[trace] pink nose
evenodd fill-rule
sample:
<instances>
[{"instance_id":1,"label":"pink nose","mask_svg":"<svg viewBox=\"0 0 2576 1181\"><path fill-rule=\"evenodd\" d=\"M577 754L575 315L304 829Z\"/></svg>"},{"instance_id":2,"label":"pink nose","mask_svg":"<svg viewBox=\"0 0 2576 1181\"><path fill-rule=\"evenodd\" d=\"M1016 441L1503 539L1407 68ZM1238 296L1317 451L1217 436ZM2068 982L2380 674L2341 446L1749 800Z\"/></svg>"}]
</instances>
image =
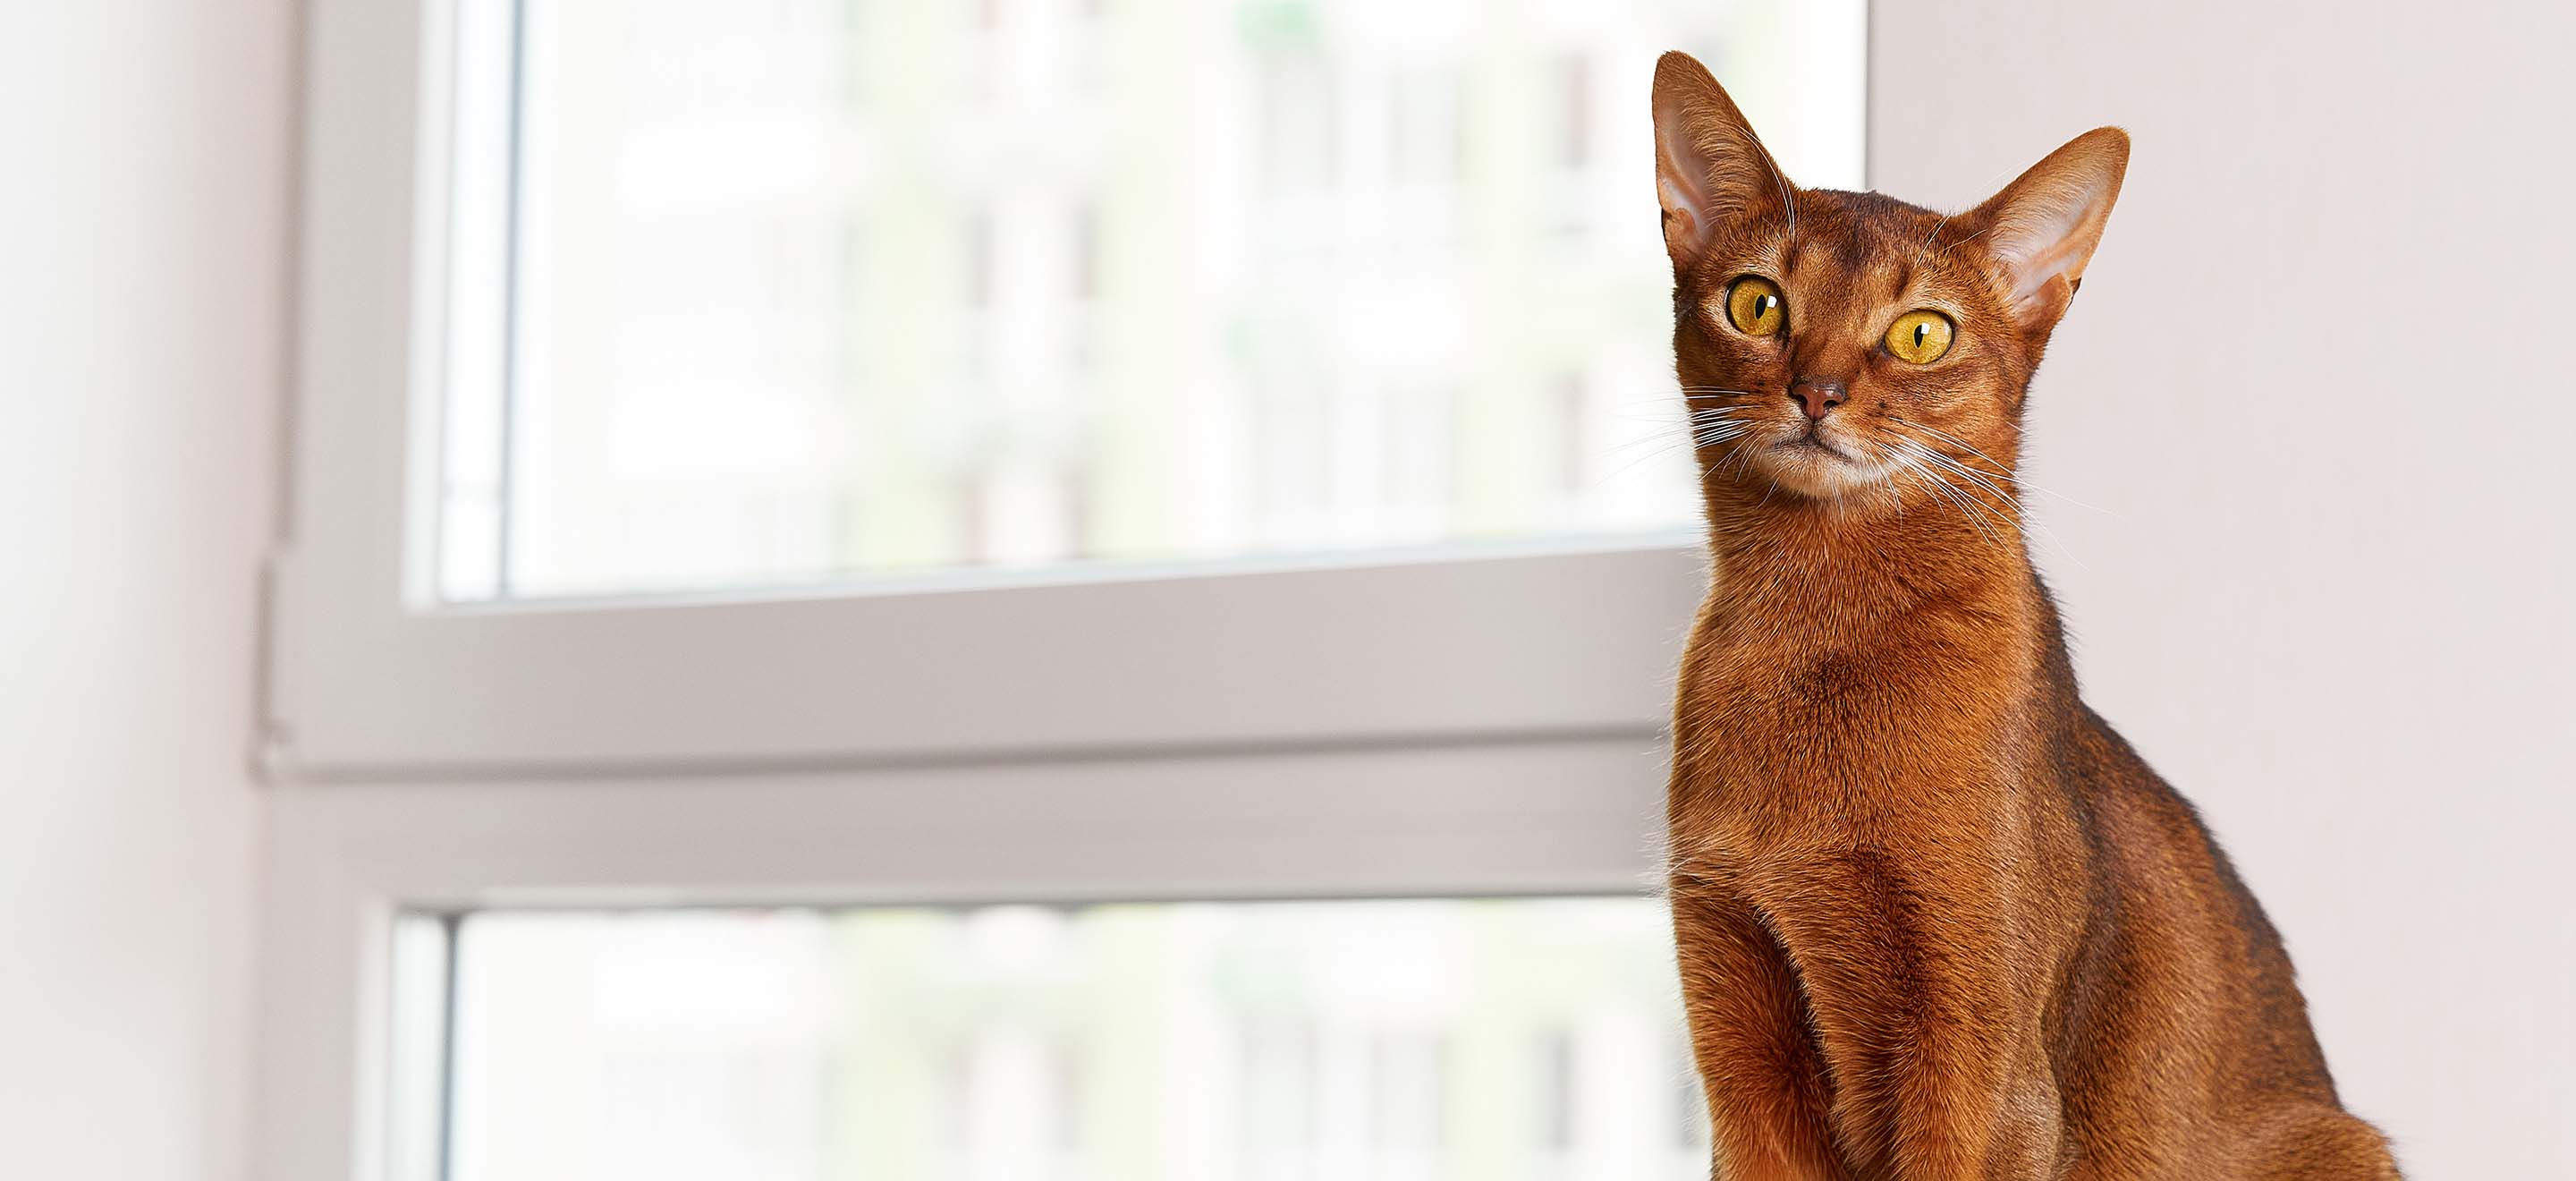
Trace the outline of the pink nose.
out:
<instances>
[{"instance_id":1,"label":"pink nose","mask_svg":"<svg viewBox=\"0 0 2576 1181\"><path fill-rule=\"evenodd\" d=\"M1790 391L1792 400L1799 403L1806 417L1811 420L1822 420L1832 408L1848 400L1848 390L1843 382L1826 378L1804 377L1794 383Z\"/></svg>"}]
</instances>

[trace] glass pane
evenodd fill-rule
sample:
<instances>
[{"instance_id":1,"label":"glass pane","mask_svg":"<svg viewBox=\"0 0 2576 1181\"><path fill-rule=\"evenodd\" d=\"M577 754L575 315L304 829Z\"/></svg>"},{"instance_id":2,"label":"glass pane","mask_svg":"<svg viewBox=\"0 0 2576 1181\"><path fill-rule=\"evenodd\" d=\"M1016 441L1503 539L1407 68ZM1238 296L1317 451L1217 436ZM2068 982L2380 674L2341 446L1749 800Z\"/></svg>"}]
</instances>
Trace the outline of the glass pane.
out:
<instances>
[{"instance_id":1,"label":"glass pane","mask_svg":"<svg viewBox=\"0 0 2576 1181\"><path fill-rule=\"evenodd\" d=\"M1709 1159L1683 1043L1667 914L1648 898L1608 898L619 913L481 913L464 920L458 942L452 1175L455 1180L1010 1181L1705 1178Z\"/></svg>"},{"instance_id":2,"label":"glass pane","mask_svg":"<svg viewBox=\"0 0 2576 1181\"><path fill-rule=\"evenodd\" d=\"M764 586L961 567L1030 567L1091 560L1167 561L1676 528L1696 517L1669 373L1669 280L1652 199L1648 83L1658 53L1685 47L1712 64L1803 183L1858 188L1862 164L1864 3L1734 4L1697 0L1233 0L742 0L466 0L460 13L440 587L451 600Z\"/></svg>"}]
</instances>

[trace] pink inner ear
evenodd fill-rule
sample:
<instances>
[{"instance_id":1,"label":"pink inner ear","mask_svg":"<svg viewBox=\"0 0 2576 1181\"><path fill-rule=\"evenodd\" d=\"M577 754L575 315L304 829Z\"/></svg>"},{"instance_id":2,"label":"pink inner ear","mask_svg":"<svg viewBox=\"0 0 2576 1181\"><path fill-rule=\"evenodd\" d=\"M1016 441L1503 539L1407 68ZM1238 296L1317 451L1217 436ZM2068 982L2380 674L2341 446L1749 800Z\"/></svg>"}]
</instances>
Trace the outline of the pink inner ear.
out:
<instances>
[{"instance_id":1,"label":"pink inner ear","mask_svg":"<svg viewBox=\"0 0 2576 1181\"><path fill-rule=\"evenodd\" d=\"M2046 294L2061 277L2071 285L2080 279L2081 269L2089 253L2089 243L2081 249L2061 230L2043 246L2016 260L2007 260L2014 279L2013 302L2017 308L2045 301Z\"/></svg>"},{"instance_id":2,"label":"pink inner ear","mask_svg":"<svg viewBox=\"0 0 2576 1181\"><path fill-rule=\"evenodd\" d=\"M1688 265L1704 250L1718 223L1768 203L1789 201L1788 186L1723 89L1701 66L1681 54L1668 54L1658 65L1653 109L1660 199L1666 213L1664 230L1668 249L1677 265Z\"/></svg>"},{"instance_id":3,"label":"pink inner ear","mask_svg":"<svg viewBox=\"0 0 2576 1181\"><path fill-rule=\"evenodd\" d=\"M1989 237L1990 249L2012 272L2014 302L2026 304L2057 278L2078 279L2098 237L2099 222L2092 217L2094 193L2052 185L2008 205Z\"/></svg>"},{"instance_id":4,"label":"pink inner ear","mask_svg":"<svg viewBox=\"0 0 2576 1181\"><path fill-rule=\"evenodd\" d=\"M1710 227L1706 189L1710 162L1692 140L1683 111L1661 103L1656 108L1657 163L1659 196L1667 213L1664 228L1668 249L1678 259L1695 254L1706 245Z\"/></svg>"},{"instance_id":5,"label":"pink inner ear","mask_svg":"<svg viewBox=\"0 0 2576 1181\"><path fill-rule=\"evenodd\" d=\"M1657 178L1666 214L1664 228L1668 249L1695 253L1707 244L1707 224L1702 207L1694 195L1673 177L1668 175Z\"/></svg>"},{"instance_id":6,"label":"pink inner ear","mask_svg":"<svg viewBox=\"0 0 2576 1181\"><path fill-rule=\"evenodd\" d=\"M1987 253L2007 270L2015 312L2025 317L2054 317L2080 281L2102 234L2125 168L2127 138L2114 129L2103 129L2078 137L2036 165L1977 211L1989 222L1982 236Z\"/></svg>"}]
</instances>

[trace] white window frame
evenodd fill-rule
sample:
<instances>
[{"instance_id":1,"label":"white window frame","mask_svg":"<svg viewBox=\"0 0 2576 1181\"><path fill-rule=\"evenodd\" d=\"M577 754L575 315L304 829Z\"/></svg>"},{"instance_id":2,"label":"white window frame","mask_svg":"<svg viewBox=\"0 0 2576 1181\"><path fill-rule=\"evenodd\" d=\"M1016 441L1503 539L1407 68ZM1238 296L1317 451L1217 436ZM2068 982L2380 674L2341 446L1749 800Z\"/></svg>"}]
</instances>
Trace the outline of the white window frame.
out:
<instances>
[{"instance_id":1,"label":"white window frame","mask_svg":"<svg viewBox=\"0 0 2576 1181\"><path fill-rule=\"evenodd\" d=\"M401 914L519 906L652 906L1628 894L1654 888L1665 756L1652 737L710 776L522 779L281 789L269 796L264 832L253 1172L262 1181L432 1181L396 1164L425 1157L402 1097L423 1087L422 1063L395 1063L391 948Z\"/></svg>"},{"instance_id":2,"label":"white window frame","mask_svg":"<svg viewBox=\"0 0 2576 1181\"><path fill-rule=\"evenodd\" d=\"M1259 560L1153 571L1072 569L1014 583L982 577L684 598L451 606L434 603L432 565L412 550L434 527L449 160L453 0L310 0L291 524L273 563L263 760L267 775L252 1175L271 1181L409 1181L387 1006L393 920L403 912L503 905L936 902L1637 892L1653 885L1672 665L1707 576L1697 539L1677 536L1311 562Z\"/></svg>"},{"instance_id":3,"label":"white window frame","mask_svg":"<svg viewBox=\"0 0 2576 1181\"><path fill-rule=\"evenodd\" d=\"M284 774L311 781L444 771L845 765L962 756L1653 732L1662 723L1676 622L1687 619L1705 580L1696 545L1678 535L1504 549L1446 561L1377 553L1329 564L1252 560L1139 573L1134 567L1070 568L1016 586L985 576L681 599L437 605L421 543L434 534L447 238L451 3L317 1L313 11L295 536L280 556L273 757Z\"/></svg>"}]
</instances>

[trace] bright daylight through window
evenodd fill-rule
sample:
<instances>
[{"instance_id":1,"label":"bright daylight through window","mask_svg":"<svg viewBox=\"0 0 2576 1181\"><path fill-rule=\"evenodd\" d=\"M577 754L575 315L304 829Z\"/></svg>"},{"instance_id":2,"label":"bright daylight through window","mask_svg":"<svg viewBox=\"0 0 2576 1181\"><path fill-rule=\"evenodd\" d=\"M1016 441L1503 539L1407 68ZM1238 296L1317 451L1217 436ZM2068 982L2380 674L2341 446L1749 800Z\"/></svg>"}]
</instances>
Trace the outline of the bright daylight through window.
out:
<instances>
[{"instance_id":1,"label":"bright daylight through window","mask_svg":"<svg viewBox=\"0 0 2576 1181\"><path fill-rule=\"evenodd\" d=\"M795 585L950 568L1313 553L1484 539L1614 534L1686 526L1695 511L1670 388L1666 266L1654 218L1645 98L1655 55L1681 46L1719 67L1790 173L1813 185L1859 186L1863 6L1662 0L1378 3L1367 0L757 0L461 0L434 582L447 602Z\"/></svg>"},{"instance_id":2,"label":"bright daylight through window","mask_svg":"<svg viewBox=\"0 0 2576 1181\"><path fill-rule=\"evenodd\" d=\"M1668 919L1647 899L1622 898L750 911L470 914L457 926L454 1181L969 1178L1678 1178L1706 1171L1706 1135L1676 1018Z\"/></svg>"},{"instance_id":3,"label":"bright daylight through window","mask_svg":"<svg viewBox=\"0 0 2576 1181\"><path fill-rule=\"evenodd\" d=\"M1707 1168L1664 907L1623 889L1645 862L1646 795L1664 624L1557 648L1489 644L1491 633L1696 584L1672 537L1697 515L1671 363L1668 263L1657 226L1647 101L1656 56L1678 47L1719 65L1788 171L1812 185L1861 184L1865 5L1642 0L743 0L453 0L438 8L418 242L409 465L347 463L327 473L410 513L402 605L315 593L295 752L323 767L388 768L864 768L865 818L838 789L771 801L865 845L820 874L760 825L707 835L705 898L643 861L591 861L655 813L605 789L538 845L401 888L384 1050L383 1147L394 1177L470 1181L552 1178L1681 1178ZM890 859L887 817L917 804L951 835L1026 791L1098 801L1081 819L1236 843L1252 867L1144 872L1098 841L993 883ZM1004 572L1286 563L1355 553L1419 564L1020 591L697 603L654 610L420 611L425 604L965 585ZM303 570L319 587L386 586L396 534L351 511ZM901 762L1020 753L990 809L908 792L969 791ZM1276 801L1352 791L1384 782L1375 846ZM553 910L543 882L636 891L662 910ZM384 406L353 392L314 404L378 426ZM888 905L691 909L750 897ZM1491 542L1537 552L1485 563L1438 560ZM989 663L1066 635L1051 664ZM1155 763L1165 750L1201 750L1207 776ZM1096 749L1134 763L1052 764L1054 752ZM1247 609L1287 623L1251 637L1232 626ZM1053 905L896 906L1037 897Z\"/></svg>"}]
</instances>

